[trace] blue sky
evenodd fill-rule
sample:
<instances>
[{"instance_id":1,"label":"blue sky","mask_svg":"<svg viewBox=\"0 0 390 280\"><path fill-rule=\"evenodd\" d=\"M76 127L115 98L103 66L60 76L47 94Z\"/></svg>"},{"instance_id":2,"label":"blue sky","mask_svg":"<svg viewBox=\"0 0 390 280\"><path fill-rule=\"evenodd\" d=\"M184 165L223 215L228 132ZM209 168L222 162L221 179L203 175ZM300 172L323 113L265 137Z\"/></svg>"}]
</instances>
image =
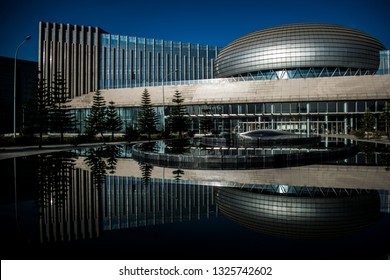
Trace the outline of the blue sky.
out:
<instances>
[{"instance_id":1,"label":"blue sky","mask_svg":"<svg viewBox=\"0 0 390 280\"><path fill-rule=\"evenodd\" d=\"M365 31L380 40L390 49L390 0L324 0L320 1L278 0L225 0L221 1L203 0L161 0L157 1L131 0L77 0L59 1L47 0L2 0L0 6L0 56L14 57L17 46L22 42L27 34L33 37L19 50L18 58L28 60L37 61L38 47L38 21L75 24L90 26L98 26L112 34L135 36L195 43L224 46L233 40L248 33L265 28L284 24L314 22L339 24Z\"/></svg>"}]
</instances>

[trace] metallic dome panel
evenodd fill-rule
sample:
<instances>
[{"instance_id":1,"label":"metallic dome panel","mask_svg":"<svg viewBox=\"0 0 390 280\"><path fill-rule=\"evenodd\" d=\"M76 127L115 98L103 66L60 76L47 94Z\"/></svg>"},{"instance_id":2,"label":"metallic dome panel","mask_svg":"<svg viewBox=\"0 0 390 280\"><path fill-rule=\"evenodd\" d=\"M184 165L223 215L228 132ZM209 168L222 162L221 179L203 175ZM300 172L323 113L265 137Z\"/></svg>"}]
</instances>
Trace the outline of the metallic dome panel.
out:
<instances>
[{"instance_id":1,"label":"metallic dome panel","mask_svg":"<svg viewBox=\"0 0 390 280\"><path fill-rule=\"evenodd\" d=\"M215 76L220 78L244 75L261 71L267 71L283 69L335 68L368 70L375 72L379 66L379 51L384 50L385 46L378 40L364 32L340 25L318 24L293 24L270 28L254 32L240 37L223 48L215 62Z\"/></svg>"},{"instance_id":2,"label":"metallic dome panel","mask_svg":"<svg viewBox=\"0 0 390 280\"><path fill-rule=\"evenodd\" d=\"M281 193L267 193L229 188L216 188L216 202L220 212L237 223L256 232L276 236L301 239L318 239L343 236L365 229L380 217L380 198L378 192L374 190L362 192L353 192L342 194L336 191L334 195L323 188L319 189L293 187L294 191L285 191L289 186L280 187Z\"/></svg>"}]
</instances>

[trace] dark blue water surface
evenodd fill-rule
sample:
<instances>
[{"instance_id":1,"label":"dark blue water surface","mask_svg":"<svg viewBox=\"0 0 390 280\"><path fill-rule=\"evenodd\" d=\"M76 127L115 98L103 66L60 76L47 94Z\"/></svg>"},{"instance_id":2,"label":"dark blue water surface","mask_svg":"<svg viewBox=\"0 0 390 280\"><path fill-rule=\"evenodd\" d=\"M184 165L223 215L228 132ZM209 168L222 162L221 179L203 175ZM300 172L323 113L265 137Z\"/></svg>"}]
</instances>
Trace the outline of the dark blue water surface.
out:
<instances>
[{"instance_id":1,"label":"dark blue water surface","mask_svg":"<svg viewBox=\"0 0 390 280\"><path fill-rule=\"evenodd\" d=\"M139 163L131 158L131 146L106 146L19 158L0 161L2 173L2 190L0 210L1 220L1 259L388 259L390 251L390 190L389 147L366 144L360 147L358 154L343 159L300 166L251 170L192 170L154 166L145 162Z\"/></svg>"}]
</instances>

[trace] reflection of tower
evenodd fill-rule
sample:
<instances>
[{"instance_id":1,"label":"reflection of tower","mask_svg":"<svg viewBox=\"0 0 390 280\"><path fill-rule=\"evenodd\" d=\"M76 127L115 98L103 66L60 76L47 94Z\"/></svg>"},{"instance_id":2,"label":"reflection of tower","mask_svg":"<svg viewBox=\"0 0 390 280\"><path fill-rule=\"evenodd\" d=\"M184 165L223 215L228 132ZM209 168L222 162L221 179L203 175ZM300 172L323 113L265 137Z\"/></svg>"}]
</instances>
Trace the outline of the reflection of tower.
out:
<instances>
[{"instance_id":1,"label":"reflection of tower","mask_svg":"<svg viewBox=\"0 0 390 280\"><path fill-rule=\"evenodd\" d=\"M279 236L295 238L325 238L344 235L365 228L379 217L380 203L378 191L351 190L297 187L271 187L258 189L244 189L222 188L216 189L216 200L219 211L242 226L249 228L257 232Z\"/></svg>"},{"instance_id":2,"label":"reflection of tower","mask_svg":"<svg viewBox=\"0 0 390 280\"><path fill-rule=\"evenodd\" d=\"M107 230L123 228L128 228L153 225L189 221L212 217L217 215L217 211L214 198L213 187L199 185L188 181L182 181L178 182L173 179L162 179L150 178L149 184L144 184L143 178L114 176L108 176L105 188L101 191L102 203L102 209L103 229Z\"/></svg>"},{"instance_id":3,"label":"reflection of tower","mask_svg":"<svg viewBox=\"0 0 390 280\"><path fill-rule=\"evenodd\" d=\"M68 178L65 183L66 187L65 195L62 198L61 203L56 203L49 201L45 204L40 204L40 209L42 214L40 223L41 231L41 242L66 241L89 238L99 236L100 229L99 226L99 194L98 189L94 187L93 179L90 172L83 170L70 168L64 175L63 179Z\"/></svg>"},{"instance_id":4,"label":"reflection of tower","mask_svg":"<svg viewBox=\"0 0 390 280\"><path fill-rule=\"evenodd\" d=\"M386 213L390 213L390 191L388 190L379 190L379 192L381 200L381 212Z\"/></svg>"},{"instance_id":5,"label":"reflection of tower","mask_svg":"<svg viewBox=\"0 0 390 280\"><path fill-rule=\"evenodd\" d=\"M61 203L47 203L46 206L40 205L41 215L41 242L70 241L80 239L99 237L101 230L109 230L189 221L218 216L215 201L213 187L202 185L189 181L177 181L173 179L164 179L149 178L149 184L144 184L144 178L136 177L127 177L106 175L103 186L96 188L92 172L85 170L72 168L68 174L68 185L66 193Z\"/></svg>"}]
</instances>

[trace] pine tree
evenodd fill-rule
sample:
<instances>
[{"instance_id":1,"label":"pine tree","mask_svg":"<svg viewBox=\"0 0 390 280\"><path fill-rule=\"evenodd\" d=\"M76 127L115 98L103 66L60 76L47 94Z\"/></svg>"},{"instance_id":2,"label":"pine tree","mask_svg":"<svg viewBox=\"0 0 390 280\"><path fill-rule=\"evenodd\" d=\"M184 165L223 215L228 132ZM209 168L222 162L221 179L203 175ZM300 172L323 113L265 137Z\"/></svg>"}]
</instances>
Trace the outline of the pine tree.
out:
<instances>
[{"instance_id":1,"label":"pine tree","mask_svg":"<svg viewBox=\"0 0 390 280\"><path fill-rule=\"evenodd\" d=\"M367 109L364 115L362 122L362 126L364 131L367 132L367 138L369 138L369 133L373 131L375 124L375 117L370 110L371 109Z\"/></svg>"},{"instance_id":2,"label":"pine tree","mask_svg":"<svg viewBox=\"0 0 390 280\"><path fill-rule=\"evenodd\" d=\"M112 142L114 139L114 133L122 130L123 123L121 119L118 115L117 111L115 107L115 103L112 101L110 101L107 109L107 113L106 126L108 132L109 130L112 134L111 136Z\"/></svg>"},{"instance_id":3,"label":"pine tree","mask_svg":"<svg viewBox=\"0 0 390 280\"><path fill-rule=\"evenodd\" d=\"M66 88L66 84L65 80L62 76L58 71L54 76L50 90L50 132L56 132L61 134L61 144L63 141L64 133L67 132L73 131L75 126L75 118L73 114L70 110L70 106L65 105L70 102L69 95Z\"/></svg>"},{"instance_id":4,"label":"pine tree","mask_svg":"<svg viewBox=\"0 0 390 280\"><path fill-rule=\"evenodd\" d=\"M105 143L105 139L103 134L106 129L106 124L107 116L106 111L106 103L103 96L101 94L99 90L94 93L93 99L93 103L89 114L86 119L86 131L89 136L94 136L99 133L101 136L103 140Z\"/></svg>"},{"instance_id":5,"label":"pine tree","mask_svg":"<svg viewBox=\"0 0 390 280\"><path fill-rule=\"evenodd\" d=\"M139 129L141 133L144 133L148 135L148 139L150 140L151 138L151 134L157 131L157 114L155 110L153 108L151 104L151 100L150 95L147 89L144 89L143 94L142 92L141 107L138 116Z\"/></svg>"},{"instance_id":6,"label":"pine tree","mask_svg":"<svg viewBox=\"0 0 390 280\"><path fill-rule=\"evenodd\" d=\"M179 137L182 138L182 136L183 132L188 130L189 122L189 118L185 115L188 115L185 106L183 106L184 99L183 99L181 94L177 89L174 94L174 99L173 97L172 102L176 104L171 108L169 118L169 126L171 131L173 132L177 132L179 133Z\"/></svg>"}]
</instances>

